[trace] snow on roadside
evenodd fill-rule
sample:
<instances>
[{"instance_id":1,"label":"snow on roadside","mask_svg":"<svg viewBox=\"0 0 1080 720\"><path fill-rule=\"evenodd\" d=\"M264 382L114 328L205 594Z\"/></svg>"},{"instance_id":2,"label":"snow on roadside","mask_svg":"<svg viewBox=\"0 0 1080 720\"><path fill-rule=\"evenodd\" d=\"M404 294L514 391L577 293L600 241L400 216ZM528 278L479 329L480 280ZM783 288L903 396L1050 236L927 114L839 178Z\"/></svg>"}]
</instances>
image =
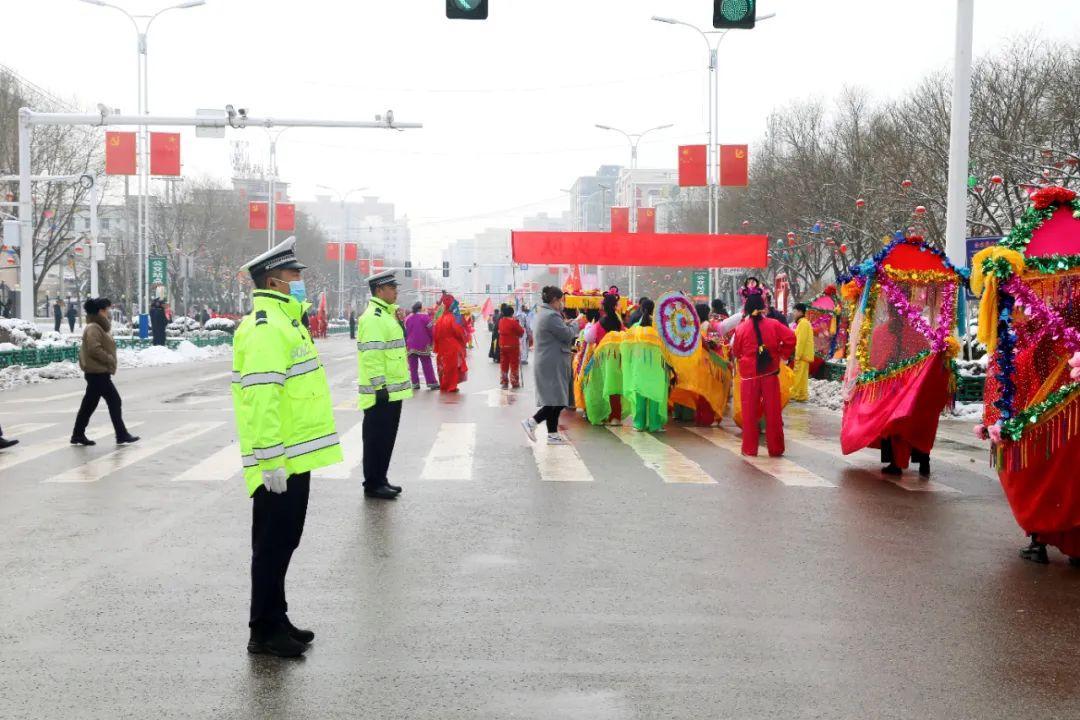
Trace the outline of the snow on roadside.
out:
<instances>
[{"instance_id":1,"label":"snow on roadside","mask_svg":"<svg viewBox=\"0 0 1080 720\"><path fill-rule=\"evenodd\" d=\"M842 385L839 381L820 380L810 379L809 384L809 403L832 411L841 412L843 408ZM965 420L980 420L983 416L984 405L980 402L967 403L956 402L952 412L945 415L948 419Z\"/></svg>"},{"instance_id":2,"label":"snow on roadside","mask_svg":"<svg viewBox=\"0 0 1080 720\"><path fill-rule=\"evenodd\" d=\"M161 345L137 350L121 350L117 352L119 368L133 368L162 366L227 357L231 355L232 347L227 345L200 348L187 341L182 341L175 351ZM76 362L56 362L40 368L27 368L20 366L13 366L0 370L0 391L24 385L45 382L56 379L82 378L83 374Z\"/></svg>"}]
</instances>

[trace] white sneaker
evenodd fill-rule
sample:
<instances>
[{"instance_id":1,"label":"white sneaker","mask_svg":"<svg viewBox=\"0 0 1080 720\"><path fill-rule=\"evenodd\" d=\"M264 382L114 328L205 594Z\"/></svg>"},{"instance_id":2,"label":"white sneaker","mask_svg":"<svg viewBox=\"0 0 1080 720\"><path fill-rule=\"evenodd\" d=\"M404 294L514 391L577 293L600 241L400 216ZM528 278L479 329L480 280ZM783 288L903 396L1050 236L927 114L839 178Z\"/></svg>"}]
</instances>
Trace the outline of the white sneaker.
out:
<instances>
[{"instance_id":1,"label":"white sneaker","mask_svg":"<svg viewBox=\"0 0 1080 720\"><path fill-rule=\"evenodd\" d=\"M536 436L535 431L539 424L531 417L522 421L521 424L531 442L536 442Z\"/></svg>"},{"instance_id":2,"label":"white sneaker","mask_svg":"<svg viewBox=\"0 0 1080 720\"><path fill-rule=\"evenodd\" d=\"M570 445L569 441L560 435L547 435L547 444L550 446L557 446Z\"/></svg>"}]
</instances>

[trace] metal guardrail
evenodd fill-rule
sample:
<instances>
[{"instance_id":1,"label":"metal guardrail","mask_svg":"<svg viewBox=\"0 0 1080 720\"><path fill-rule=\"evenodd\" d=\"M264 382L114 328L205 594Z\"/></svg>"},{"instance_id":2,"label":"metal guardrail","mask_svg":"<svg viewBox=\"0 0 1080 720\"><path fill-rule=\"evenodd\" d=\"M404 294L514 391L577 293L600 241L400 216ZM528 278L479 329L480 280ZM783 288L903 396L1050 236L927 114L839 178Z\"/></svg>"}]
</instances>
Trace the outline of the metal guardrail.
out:
<instances>
[{"instance_id":1,"label":"metal guardrail","mask_svg":"<svg viewBox=\"0 0 1080 720\"><path fill-rule=\"evenodd\" d=\"M24 367L42 367L54 362L78 362L79 346L75 345L15 350L0 352L0 368L18 365ZM182 341L186 340L199 347L210 347L232 344L232 335L222 337L208 338L201 337L183 338L167 338L166 345L169 349L176 349ZM149 339L129 338L115 338L118 349L142 349L151 347L153 342Z\"/></svg>"}]
</instances>

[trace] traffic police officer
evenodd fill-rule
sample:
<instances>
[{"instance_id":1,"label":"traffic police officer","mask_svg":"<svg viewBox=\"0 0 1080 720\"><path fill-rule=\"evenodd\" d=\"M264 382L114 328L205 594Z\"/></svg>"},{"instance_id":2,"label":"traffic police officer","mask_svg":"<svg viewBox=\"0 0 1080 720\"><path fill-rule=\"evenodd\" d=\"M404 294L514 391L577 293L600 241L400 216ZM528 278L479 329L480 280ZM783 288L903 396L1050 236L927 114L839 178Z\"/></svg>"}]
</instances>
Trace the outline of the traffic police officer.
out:
<instances>
[{"instance_id":1,"label":"traffic police officer","mask_svg":"<svg viewBox=\"0 0 1080 720\"><path fill-rule=\"evenodd\" d=\"M398 431L403 400L412 397L403 327L397 318L397 282L393 271L384 271L367 278L372 297L359 321L357 342L358 354L358 406L363 412L363 453L364 491L366 496L381 499L395 499L401 491L401 487L389 484L387 475Z\"/></svg>"},{"instance_id":2,"label":"traffic police officer","mask_svg":"<svg viewBox=\"0 0 1080 720\"><path fill-rule=\"evenodd\" d=\"M234 335L232 391L247 490L253 501L250 629L249 652L294 657L301 655L314 638L313 632L296 628L288 618L284 584L291 557L300 542L307 509L311 471L342 461L342 452L336 431L328 382L311 337L301 321L306 293L300 271L306 268L294 255L295 238L291 237L245 265L254 282L253 311L242 320Z\"/></svg>"}]
</instances>

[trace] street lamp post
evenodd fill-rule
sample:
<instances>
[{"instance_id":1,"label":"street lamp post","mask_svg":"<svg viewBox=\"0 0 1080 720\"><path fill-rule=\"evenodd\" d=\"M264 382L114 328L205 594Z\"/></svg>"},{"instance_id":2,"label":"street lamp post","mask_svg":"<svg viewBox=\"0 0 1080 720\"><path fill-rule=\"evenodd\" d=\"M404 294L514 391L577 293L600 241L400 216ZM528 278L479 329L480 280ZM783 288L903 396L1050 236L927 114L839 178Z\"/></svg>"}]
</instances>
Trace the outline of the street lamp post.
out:
<instances>
[{"instance_id":1,"label":"street lamp post","mask_svg":"<svg viewBox=\"0 0 1080 720\"><path fill-rule=\"evenodd\" d=\"M344 316L344 266L345 244L349 238L349 220L348 209L346 204L348 196L355 192L361 192L369 189L365 187L353 188L344 193L325 185L317 185L318 188L330 191L338 196L342 213L343 231L339 238L339 249L338 253L339 259L339 292L338 317Z\"/></svg>"},{"instance_id":2,"label":"street lamp post","mask_svg":"<svg viewBox=\"0 0 1080 720\"><path fill-rule=\"evenodd\" d=\"M957 267L966 266L967 204L967 181L969 173L969 145L971 106L974 0L957 0L957 12L950 140L950 147L946 219L946 254Z\"/></svg>"},{"instance_id":3,"label":"street lamp post","mask_svg":"<svg viewBox=\"0 0 1080 720\"><path fill-rule=\"evenodd\" d=\"M149 284L146 266L149 254L149 188L150 184L149 165L149 132L146 123L137 127L139 164L137 170L137 224L138 238L137 245L140 316L140 336L146 337L148 329L146 312L149 305ZM205 4L207 0L189 0L162 9L152 15L133 15L122 7L100 0L81 0L89 4L115 9L123 14L132 22L137 34L137 64L138 102L137 115L148 115L148 66L147 35L154 20L164 13L173 10L194 8Z\"/></svg>"},{"instance_id":4,"label":"street lamp post","mask_svg":"<svg viewBox=\"0 0 1080 720\"><path fill-rule=\"evenodd\" d=\"M718 48L730 30L706 32L694 24L668 17L653 16L652 20L667 24L684 26L692 29L698 33L704 41L709 54L708 111L707 146L708 234L717 234L719 223L718 217L719 149L717 145L719 130L719 117L718 100L719 96L718 75ZM710 268L710 276L715 290L719 284L719 268ZM775 12L757 17L758 23L775 17ZM715 45L709 38L710 33L718 35Z\"/></svg>"}]
</instances>

